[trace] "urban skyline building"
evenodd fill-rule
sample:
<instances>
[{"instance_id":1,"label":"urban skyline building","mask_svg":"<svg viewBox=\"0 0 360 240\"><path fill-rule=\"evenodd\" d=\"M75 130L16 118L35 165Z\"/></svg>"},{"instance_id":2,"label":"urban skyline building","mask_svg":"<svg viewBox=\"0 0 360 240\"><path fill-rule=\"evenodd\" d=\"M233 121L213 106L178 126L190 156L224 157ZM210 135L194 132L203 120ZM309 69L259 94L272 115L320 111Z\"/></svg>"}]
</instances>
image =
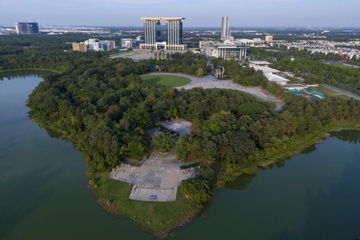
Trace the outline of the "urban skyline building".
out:
<instances>
[{"instance_id":1,"label":"urban skyline building","mask_svg":"<svg viewBox=\"0 0 360 240\"><path fill-rule=\"evenodd\" d=\"M81 42L79 43L73 42L72 45L73 52L74 51L87 52L87 44L86 46L85 42Z\"/></svg>"},{"instance_id":2,"label":"urban skyline building","mask_svg":"<svg viewBox=\"0 0 360 240\"><path fill-rule=\"evenodd\" d=\"M115 41L107 40L100 40L96 38L92 38L83 42L77 43L76 42L72 43L72 47L73 51L78 51L85 52L89 50L98 51L108 51L114 49L115 49Z\"/></svg>"},{"instance_id":3,"label":"urban skyline building","mask_svg":"<svg viewBox=\"0 0 360 240\"><path fill-rule=\"evenodd\" d=\"M133 39L129 38L125 38L121 39L121 48L127 48L125 49L133 48L133 44L135 41Z\"/></svg>"},{"instance_id":4,"label":"urban skyline building","mask_svg":"<svg viewBox=\"0 0 360 240\"><path fill-rule=\"evenodd\" d=\"M140 19L144 20L144 43L140 45L140 49L158 50L160 49L178 51L184 51L186 47L182 42L183 28L182 21L186 18L178 17L158 17L150 18L146 17ZM165 34L163 30L163 26L161 25L161 21L166 21L166 25Z\"/></svg>"},{"instance_id":5,"label":"urban skyline building","mask_svg":"<svg viewBox=\"0 0 360 240\"><path fill-rule=\"evenodd\" d=\"M39 33L38 23L36 22L18 22L16 25L16 30L17 34L35 34Z\"/></svg>"},{"instance_id":6,"label":"urban skyline building","mask_svg":"<svg viewBox=\"0 0 360 240\"><path fill-rule=\"evenodd\" d=\"M273 40L273 36L269 35L265 36L265 42L268 43L272 42Z\"/></svg>"},{"instance_id":7,"label":"urban skyline building","mask_svg":"<svg viewBox=\"0 0 360 240\"><path fill-rule=\"evenodd\" d=\"M221 33L221 37L220 35L221 40L223 40L228 37L230 37L230 32L229 21L229 17L222 17L222 22Z\"/></svg>"}]
</instances>

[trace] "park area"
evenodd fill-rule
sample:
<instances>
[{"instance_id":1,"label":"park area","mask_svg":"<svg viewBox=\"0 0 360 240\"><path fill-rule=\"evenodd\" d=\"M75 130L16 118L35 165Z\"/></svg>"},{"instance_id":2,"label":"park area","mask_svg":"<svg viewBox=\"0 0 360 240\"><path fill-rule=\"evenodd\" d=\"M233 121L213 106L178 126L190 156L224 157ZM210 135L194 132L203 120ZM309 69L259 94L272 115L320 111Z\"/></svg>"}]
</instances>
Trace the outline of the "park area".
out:
<instances>
[{"instance_id":1,"label":"park area","mask_svg":"<svg viewBox=\"0 0 360 240\"><path fill-rule=\"evenodd\" d=\"M184 163L178 160L174 150L166 153L160 153L157 151L152 151L149 157L142 162L141 166L135 166L124 163L112 170L108 176L113 179L123 182L125 182L132 186L132 190L128 199L143 201L162 202L167 202L176 201L178 186L179 188L181 181L196 177L196 168L191 167L185 169L181 168ZM172 121L161 122L162 126L180 135L190 134L191 123L182 119L177 119ZM148 131L148 134L153 138L162 131L157 127Z\"/></svg>"},{"instance_id":2,"label":"park area","mask_svg":"<svg viewBox=\"0 0 360 240\"><path fill-rule=\"evenodd\" d=\"M156 75L150 74L152 75L142 75L141 77L144 82L149 85L155 87L159 88L164 87L177 87L186 85L190 83L191 81L190 79L185 77L173 75Z\"/></svg>"}]
</instances>

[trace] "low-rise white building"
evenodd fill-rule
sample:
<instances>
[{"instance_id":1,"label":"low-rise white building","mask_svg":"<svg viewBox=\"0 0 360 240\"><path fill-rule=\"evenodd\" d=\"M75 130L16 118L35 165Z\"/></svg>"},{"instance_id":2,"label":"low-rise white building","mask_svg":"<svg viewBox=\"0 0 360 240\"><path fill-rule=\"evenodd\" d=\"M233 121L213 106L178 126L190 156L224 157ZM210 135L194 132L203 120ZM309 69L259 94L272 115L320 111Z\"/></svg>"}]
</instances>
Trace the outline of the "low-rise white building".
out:
<instances>
[{"instance_id":1,"label":"low-rise white building","mask_svg":"<svg viewBox=\"0 0 360 240\"><path fill-rule=\"evenodd\" d=\"M254 40L250 39L236 39L235 41L235 45L236 44L244 46L254 46Z\"/></svg>"},{"instance_id":2,"label":"low-rise white building","mask_svg":"<svg viewBox=\"0 0 360 240\"><path fill-rule=\"evenodd\" d=\"M107 40L100 40L96 38L91 38L93 39L86 40L85 43L88 47L89 50L98 51L108 51L113 49L117 46L115 46L115 41Z\"/></svg>"},{"instance_id":3,"label":"low-rise white building","mask_svg":"<svg viewBox=\"0 0 360 240\"><path fill-rule=\"evenodd\" d=\"M287 79L278 75L276 75L280 72L279 70L268 67L268 62L262 61L253 61L252 63L251 61L250 67L253 67L257 72L257 70L261 70L266 78L270 81L283 86L284 85L289 84L287 83L291 81Z\"/></svg>"},{"instance_id":4,"label":"low-rise white building","mask_svg":"<svg viewBox=\"0 0 360 240\"><path fill-rule=\"evenodd\" d=\"M264 73L264 76L271 82L273 82L277 84L282 85L282 86L287 84L290 80L287 79L278 75L271 73Z\"/></svg>"},{"instance_id":5,"label":"low-rise white building","mask_svg":"<svg viewBox=\"0 0 360 240\"><path fill-rule=\"evenodd\" d=\"M130 49L128 48L133 48L133 41L134 43L133 39L129 38L124 38L122 39L121 40L121 48L125 48Z\"/></svg>"},{"instance_id":6,"label":"low-rise white building","mask_svg":"<svg viewBox=\"0 0 360 240\"><path fill-rule=\"evenodd\" d=\"M233 44L234 45L226 44L222 44L220 45L216 45L208 46L205 50L205 54L210 57L221 58L228 60L242 61L246 58L247 50L247 48L242 46Z\"/></svg>"}]
</instances>

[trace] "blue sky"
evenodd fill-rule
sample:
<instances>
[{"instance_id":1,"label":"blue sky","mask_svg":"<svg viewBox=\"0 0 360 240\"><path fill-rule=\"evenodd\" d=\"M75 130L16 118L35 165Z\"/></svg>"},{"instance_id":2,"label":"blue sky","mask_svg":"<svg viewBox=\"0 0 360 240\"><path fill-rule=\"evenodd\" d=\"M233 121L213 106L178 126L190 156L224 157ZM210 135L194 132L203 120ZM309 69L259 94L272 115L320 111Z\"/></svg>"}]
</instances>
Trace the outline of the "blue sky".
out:
<instances>
[{"instance_id":1,"label":"blue sky","mask_svg":"<svg viewBox=\"0 0 360 240\"><path fill-rule=\"evenodd\" d=\"M301 27L305 26L318 27L360 27L360 0L245 0L120 0L0 0L0 25L7 25L12 26L19 21L35 21L42 25L107 26L143 26L140 17L185 17L184 27L220 27L222 16L230 16L230 27L261 27L265 26L286 27Z\"/></svg>"}]
</instances>

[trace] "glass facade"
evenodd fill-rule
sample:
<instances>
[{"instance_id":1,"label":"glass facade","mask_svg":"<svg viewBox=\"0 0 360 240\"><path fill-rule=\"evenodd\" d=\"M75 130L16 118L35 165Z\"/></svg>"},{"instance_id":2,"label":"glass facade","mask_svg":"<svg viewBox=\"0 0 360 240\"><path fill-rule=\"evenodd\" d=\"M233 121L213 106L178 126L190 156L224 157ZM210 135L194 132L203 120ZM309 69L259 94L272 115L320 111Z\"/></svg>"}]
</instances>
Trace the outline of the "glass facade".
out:
<instances>
[{"instance_id":1,"label":"glass facade","mask_svg":"<svg viewBox=\"0 0 360 240\"><path fill-rule=\"evenodd\" d=\"M38 23L34 22L20 22L16 24L16 28L17 34L35 34L39 33Z\"/></svg>"},{"instance_id":2,"label":"glass facade","mask_svg":"<svg viewBox=\"0 0 360 240\"><path fill-rule=\"evenodd\" d=\"M145 20L144 22L144 37L145 39L144 44L140 44L140 48L145 49L157 49L163 46L165 50L184 50L186 46L182 44L183 30L182 20L185 18L141 18ZM160 21L166 21L166 26L160 24ZM162 43L166 41L166 44Z\"/></svg>"}]
</instances>

